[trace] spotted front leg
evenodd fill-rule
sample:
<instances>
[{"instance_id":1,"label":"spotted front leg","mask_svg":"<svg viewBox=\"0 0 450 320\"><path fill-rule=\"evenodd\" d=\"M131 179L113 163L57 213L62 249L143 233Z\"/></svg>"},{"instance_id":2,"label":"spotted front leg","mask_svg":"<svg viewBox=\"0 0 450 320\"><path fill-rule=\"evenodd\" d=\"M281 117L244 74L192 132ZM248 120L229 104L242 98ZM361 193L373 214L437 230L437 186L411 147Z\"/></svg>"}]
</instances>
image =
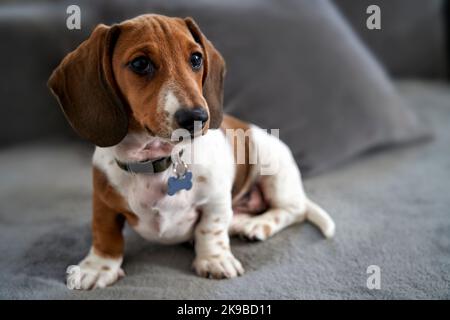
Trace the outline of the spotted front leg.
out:
<instances>
[{"instance_id":1,"label":"spotted front leg","mask_svg":"<svg viewBox=\"0 0 450 320\"><path fill-rule=\"evenodd\" d=\"M231 206L224 208L217 206L214 208L202 208L202 217L195 230L195 243L196 257L193 263L193 267L197 274L203 277L211 277L216 279L231 278L244 274L244 270L241 264L233 255L230 249L230 242L228 232L229 225L231 221L232 215Z\"/></svg>"}]
</instances>

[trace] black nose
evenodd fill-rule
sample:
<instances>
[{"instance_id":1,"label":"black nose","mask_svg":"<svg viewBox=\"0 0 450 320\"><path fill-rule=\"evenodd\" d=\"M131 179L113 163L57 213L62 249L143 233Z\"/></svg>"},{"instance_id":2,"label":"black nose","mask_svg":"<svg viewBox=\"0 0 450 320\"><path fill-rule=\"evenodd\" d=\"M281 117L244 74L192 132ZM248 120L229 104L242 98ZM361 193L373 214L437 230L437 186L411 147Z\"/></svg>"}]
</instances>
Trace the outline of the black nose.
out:
<instances>
[{"instance_id":1,"label":"black nose","mask_svg":"<svg viewBox=\"0 0 450 320\"><path fill-rule=\"evenodd\" d=\"M194 122L196 121L201 122L201 127L203 128L205 124L208 119L208 114L204 108L200 107L195 107L191 109L185 108L181 108L176 111L174 115L176 121L179 126L187 130L192 134L194 130Z\"/></svg>"}]
</instances>

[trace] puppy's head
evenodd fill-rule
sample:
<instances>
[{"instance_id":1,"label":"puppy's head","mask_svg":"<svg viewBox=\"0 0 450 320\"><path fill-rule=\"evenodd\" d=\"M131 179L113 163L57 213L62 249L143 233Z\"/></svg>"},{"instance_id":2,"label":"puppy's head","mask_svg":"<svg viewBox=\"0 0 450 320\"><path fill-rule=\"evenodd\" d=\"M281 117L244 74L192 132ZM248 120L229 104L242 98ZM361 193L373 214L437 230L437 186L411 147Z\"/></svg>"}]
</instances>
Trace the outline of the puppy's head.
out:
<instances>
[{"instance_id":1,"label":"puppy's head","mask_svg":"<svg viewBox=\"0 0 450 320\"><path fill-rule=\"evenodd\" d=\"M67 55L50 77L48 84L52 91L58 99L66 117L77 133L82 137L101 147L113 146L120 142L128 132L145 130L153 136L170 139L173 131L180 128L193 132L195 120L204 134L210 128L218 128L222 120L223 82L225 67L223 58L201 32L195 22L190 18L183 19L166 17L157 15L144 15L111 27L100 25L96 27L89 39L84 42L74 51Z\"/></svg>"}]
</instances>

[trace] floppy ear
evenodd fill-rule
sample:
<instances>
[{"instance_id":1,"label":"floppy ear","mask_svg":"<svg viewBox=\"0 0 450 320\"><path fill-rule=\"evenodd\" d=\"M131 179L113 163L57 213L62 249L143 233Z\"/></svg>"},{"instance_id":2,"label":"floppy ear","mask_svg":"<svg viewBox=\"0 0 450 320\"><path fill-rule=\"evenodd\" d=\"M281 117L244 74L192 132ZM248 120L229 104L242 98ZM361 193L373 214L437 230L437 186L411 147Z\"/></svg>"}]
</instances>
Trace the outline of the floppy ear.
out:
<instances>
[{"instance_id":1,"label":"floppy ear","mask_svg":"<svg viewBox=\"0 0 450 320\"><path fill-rule=\"evenodd\" d=\"M48 82L48 86L56 97L67 119L75 131L82 137L101 147L106 147L114 145L120 142L126 134L128 129L128 117L123 103L118 94L118 90L112 69L112 55L120 30L118 26L109 27L105 25L98 25L89 38L85 41L75 50L66 56L60 64L53 72Z\"/></svg>"},{"instance_id":2,"label":"floppy ear","mask_svg":"<svg viewBox=\"0 0 450 320\"><path fill-rule=\"evenodd\" d=\"M205 37L193 19L189 17L184 19L187 26L194 38L203 48L206 54L204 58L203 89L203 95L207 102L210 114L210 121L209 128L219 128L222 122L223 114L223 95L224 87L225 65L225 61L209 40Z\"/></svg>"}]
</instances>

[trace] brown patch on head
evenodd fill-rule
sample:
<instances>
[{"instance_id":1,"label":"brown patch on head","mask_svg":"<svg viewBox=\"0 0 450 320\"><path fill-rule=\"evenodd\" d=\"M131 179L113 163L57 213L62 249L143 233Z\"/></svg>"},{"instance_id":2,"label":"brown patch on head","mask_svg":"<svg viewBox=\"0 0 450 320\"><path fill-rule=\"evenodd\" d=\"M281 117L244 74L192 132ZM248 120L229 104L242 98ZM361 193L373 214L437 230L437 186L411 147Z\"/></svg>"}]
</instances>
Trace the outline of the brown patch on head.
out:
<instances>
[{"instance_id":1,"label":"brown patch on head","mask_svg":"<svg viewBox=\"0 0 450 320\"><path fill-rule=\"evenodd\" d=\"M105 265L101 267L101 270L106 271L108 271L112 269L108 266Z\"/></svg>"},{"instance_id":2,"label":"brown patch on head","mask_svg":"<svg viewBox=\"0 0 450 320\"><path fill-rule=\"evenodd\" d=\"M204 182L208 181L207 180L207 178L203 176L198 176L196 180L201 183Z\"/></svg>"},{"instance_id":3,"label":"brown patch on head","mask_svg":"<svg viewBox=\"0 0 450 320\"><path fill-rule=\"evenodd\" d=\"M216 95L221 95L224 69L223 59L202 34L191 19L171 18L154 14L140 16L120 24L121 33L114 50L113 59L113 69L121 95L130 107L132 116L142 128L146 128L155 135L169 139L173 130L179 128L173 117L174 110L165 109L169 93L176 98L175 109L200 107L206 111L211 120L206 123L204 132L210 127L219 127L217 113L221 112L221 98L212 99L211 86L221 86ZM134 70L132 62L143 58L149 65L150 73L140 74ZM193 68L190 61L193 54L201 54L204 63L197 69Z\"/></svg>"}]
</instances>

